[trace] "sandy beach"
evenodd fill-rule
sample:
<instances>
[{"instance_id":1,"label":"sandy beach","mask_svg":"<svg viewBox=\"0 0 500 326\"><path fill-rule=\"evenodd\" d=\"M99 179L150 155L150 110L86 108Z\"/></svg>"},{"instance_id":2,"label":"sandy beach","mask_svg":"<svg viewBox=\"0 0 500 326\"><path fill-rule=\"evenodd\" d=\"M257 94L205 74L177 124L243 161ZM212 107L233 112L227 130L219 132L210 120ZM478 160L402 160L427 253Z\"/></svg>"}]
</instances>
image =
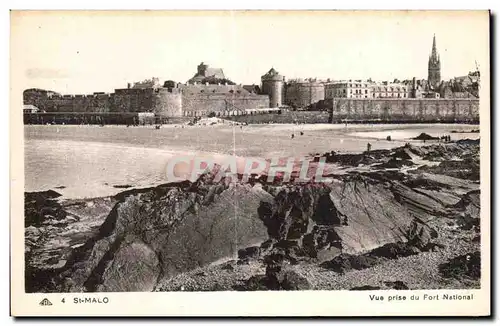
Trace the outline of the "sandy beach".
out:
<instances>
[{"instance_id":1,"label":"sandy beach","mask_svg":"<svg viewBox=\"0 0 500 326\"><path fill-rule=\"evenodd\" d=\"M422 132L437 136L448 134L455 140L466 138L478 139L479 133L450 133L454 130L467 131L478 129L478 126L470 125L439 124L425 125L347 125L323 124L305 125L277 124L238 126L221 125L205 126L165 125L158 131L151 126L138 127L112 126L25 126L25 183L26 191L43 191L51 189L59 192L67 198L88 198L112 195L120 191L122 186L146 187L167 182L165 178L165 166L172 157L181 155L194 157L198 156L213 157L217 160L227 156L271 158L276 157L305 157L334 150L341 153L352 153L365 151L369 142L373 150L395 148L408 142L420 146L424 142L409 140ZM386 141L387 135L392 135L393 141Z\"/></svg>"}]
</instances>

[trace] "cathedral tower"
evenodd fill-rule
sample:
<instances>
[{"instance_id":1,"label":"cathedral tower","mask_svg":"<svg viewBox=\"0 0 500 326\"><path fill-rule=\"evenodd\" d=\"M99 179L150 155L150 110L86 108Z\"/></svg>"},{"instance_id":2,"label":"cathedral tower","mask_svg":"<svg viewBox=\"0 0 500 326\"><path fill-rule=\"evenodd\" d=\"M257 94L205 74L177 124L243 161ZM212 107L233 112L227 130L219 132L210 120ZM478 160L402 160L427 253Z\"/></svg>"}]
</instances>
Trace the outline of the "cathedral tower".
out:
<instances>
[{"instance_id":1,"label":"cathedral tower","mask_svg":"<svg viewBox=\"0 0 500 326\"><path fill-rule=\"evenodd\" d=\"M436 41L435 34L433 38L432 52L429 58L428 65L428 82L431 89L437 89L441 81L441 77L440 70L441 67L439 55L438 55L436 47Z\"/></svg>"}]
</instances>

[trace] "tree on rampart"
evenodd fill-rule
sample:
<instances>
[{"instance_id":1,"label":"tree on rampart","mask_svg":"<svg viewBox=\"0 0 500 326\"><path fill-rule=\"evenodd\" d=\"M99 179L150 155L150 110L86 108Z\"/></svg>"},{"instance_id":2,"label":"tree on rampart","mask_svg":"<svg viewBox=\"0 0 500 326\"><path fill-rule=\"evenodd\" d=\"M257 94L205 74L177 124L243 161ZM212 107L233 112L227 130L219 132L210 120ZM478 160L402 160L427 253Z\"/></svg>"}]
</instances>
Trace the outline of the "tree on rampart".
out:
<instances>
[{"instance_id":1,"label":"tree on rampart","mask_svg":"<svg viewBox=\"0 0 500 326\"><path fill-rule=\"evenodd\" d=\"M224 78L218 78L211 76L207 77L206 77L200 82L204 84L206 83L211 84L222 84L235 85L237 84L228 79Z\"/></svg>"}]
</instances>

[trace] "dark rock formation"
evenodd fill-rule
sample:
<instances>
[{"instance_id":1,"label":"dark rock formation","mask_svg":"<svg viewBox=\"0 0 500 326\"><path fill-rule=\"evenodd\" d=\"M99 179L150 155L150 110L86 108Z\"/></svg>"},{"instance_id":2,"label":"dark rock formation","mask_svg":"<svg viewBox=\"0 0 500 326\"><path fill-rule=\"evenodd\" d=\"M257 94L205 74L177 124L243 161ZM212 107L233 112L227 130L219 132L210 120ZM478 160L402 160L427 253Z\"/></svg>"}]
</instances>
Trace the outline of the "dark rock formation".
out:
<instances>
[{"instance_id":1,"label":"dark rock formation","mask_svg":"<svg viewBox=\"0 0 500 326\"><path fill-rule=\"evenodd\" d=\"M124 188L122 189L130 188L133 186L131 185L125 184L127 185L113 185L114 188Z\"/></svg>"},{"instance_id":2,"label":"dark rock formation","mask_svg":"<svg viewBox=\"0 0 500 326\"><path fill-rule=\"evenodd\" d=\"M66 214L56 199L62 195L52 190L42 192L28 192L24 194L25 210L25 227L33 226L37 227L41 226L44 221L49 220L61 220L65 218Z\"/></svg>"},{"instance_id":3,"label":"dark rock formation","mask_svg":"<svg viewBox=\"0 0 500 326\"><path fill-rule=\"evenodd\" d=\"M417 220L413 220L408 231L407 239L408 239L407 243L409 246L413 246L421 250L428 247L432 240L438 237L438 234L436 230L421 222L417 222Z\"/></svg>"},{"instance_id":4,"label":"dark rock formation","mask_svg":"<svg viewBox=\"0 0 500 326\"><path fill-rule=\"evenodd\" d=\"M386 162L375 165L375 167L380 168L385 168L390 169L388 168L395 169L399 169L403 167L410 166L414 165L413 161L405 159L401 159L391 158Z\"/></svg>"},{"instance_id":5,"label":"dark rock formation","mask_svg":"<svg viewBox=\"0 0 500 326\"><path fill-rule=\"evenodd\" d=\"M421 154L422 158L432 161L448 161L453 160L454 157L464 158L469 157L473 158L479 156L480 144L480 140L475 140L465 139L463 140L459 140L453 143L442 144L431 146L425 146L421 148Z\"/></svg>"},{"instance_id":6,"label":"dark rock formation","mask_svg":"<svg viewBox=\"0 0 500 326\"><path fill-rule=\"evenodd\" d=\"M404 282L400 281L395 281L393 282L389 281L384 282L384 283L386 286L396 290L408 290L409 288Z\"/></svg>"},{"instance_id":7,"label":"dark rock formation","mask_svg":"<svg viewBox=\"0 0 500 326\"><path fill-rule=\"evenodd\" d=\"M59 275L60 290L69 291L151 291L157 283L158 279L175 275L210 263L221 258L235 255L239 246L261 242L267 238L267 231L257 215L257 209L261 202L272 201L273 197L259 187L240 184L221 183L213 185L207 176L192 184L188 182L138 190L125 191L117 196L118 201L100 228L99 233L82 246L74 250L73 254Z\"/></svg>"},{"instance_id":8,"label":"dark rock formation","mask_svg":"<svg viewBox=\"0 0 500 326\"><path fill-rule=\"evenodd\" d=\"M471 191L462 196L462 198L454 205L449 208L450 212L450 216L456 219L458 224L461 229L466 230L474 230L478 232L480 231L480 190L474 190L476 191Z\"/></svg>"},{"instance_id":9,"label":"dark rock formation","mask_svg":"<svg viewBox=\"0 0 500 326\"><path fill-rule=\"evenodd\" d=\"M300 275L288 265L288 263L284 255L280 254L272 254L265 257L266 269L266 274L253 276L246 281L244 285L236 288L238 290L244 291L267 290L307 290L311 288L309 281L304 277Z\"/></svg>"},{"instance_id":10,"label":"dark rock formation","mask_svg":"<svg viewBox=\"0 0 500 326\"><path fill-rule=\"evenodd\" d=\"M238 258L241 259L251 259L258 258L260 255L260 247L256 246L252 246L247 248L238 250Z\"/></svg>"},{"instance_id":11,"label":"dark rock formation","mask_svg":"<svg viewBox=\"0 0 500 326\"><path fill-rule=\"evenodd\" d=\"M388 243L380 247L374 249L366 253L357 255L347 254L342 254L329 261L323 262L320 266L327 269L332 270L338 273L343 274L348 271L353 270L360 270L369 268L388 259L394 259L418 254L422 251L420 249L406 242L397 242L395 243ZM426 250L431 246L427 245L424 249Z\"/></svg>"},{"instance_id":12,"label":"dark rock formation","mask_svg":"<svg viewBox=\"0 0 500 326\"><path fill-rule=\"evenodd\" d=\"M372 266L378 263L378 258L367 255L358 255L342 254L329 261L322 263L321 266L327 269L330 269L338 273L342 274L348 271L353 269L357 270L361 270Z\"/></svg>"},{"instance_id":13,"label":"dark rock formation","mask_svg":"<svg viewBox=\"0 0 500 326\"><path fill-rule=\"evenodd\" d=\"M391 259L396 259L401 257L405 257L415 255L421 252L419 248L412 245L406 242L397 242L395 243L389 243L375 249L371 251L368 255L372 257Z\"/></svg>"},{"instance_id":14,"label":"dark rock formation","mask_svg":"<svg viewBox=\"0 0 500 326\"><path fill-rule=\"evenodd\" d=\"M470 253L456 257L443 264L439 265L439 271L442 276L446 278L451 278L462 279L467 277L475 280L479 280L481 276L481 259L479 251L475 251L477 252Z\"/></svg>"},{"instance_id":15,"label":"dark rock formation","mask_svg":"<svg viewBox=\"0 0 500 326\"><path fill-rule=\"evenodd\" d=\"M360 286L354 287L350 289L351 291L368 290L379 290L382 288L379 286L363 285L365 286Z\"/></svg>"},{"instance_id":16,"label":"dark rock formation","mask_svg":"<svg viewBox=\"0 0 500 326\"><path fill-rule=\"evenodd\" d=\"M327 163L334 163L347 166L352 166L356 167L362 164L367 165L374 163L386 158L390 155L391 151L389 150L371 150L370 153L366 152L358 154L342 154L334 152L334 151L323 154L321 157L325 157ZM319 160L319 156L317 156L315 160Z\"/></svg>"},{"instance_id":17,"label":"dark rock formation","mask_svg":"<svg viewBox=\"0 0 500 326\"><path fill-rule=\"evenodd\" d=\"M84 202L72 201L58 201L59 194L52 191L25 194L25 288L27 292L34 292L56 290L61 282L55 280L71 255L72 249L82 245L87 239L93 235L109 212L113 203L107 198L88 200Z\"/></svg>"},{"instance_id":18,"label":"dark rock formation","mask_svg":"<svg viewBox=\"0 0 500 326\"><path fill-rule=\"evenodd\" d=\"M439 137L435 137L430 135L426 133L422 133L416 137L412 138L414 140L439 140Z\"/></svg>"},{"instance_id":19,"label":"dark rock formation","mask_svg":"<svg viewBox=\"0 0 500 326\"><path fill-rule=\"evenodd\" d=\"M396 201L402 204L410 213L413 216L424 222L431 220L437 216L447 216L447 212L445 208L441 203L431 196L429 196L425 193L419 192L418 189L408 187L400 183L392 183L391 188L393 194Z\"/></svg>"}]
</instances>

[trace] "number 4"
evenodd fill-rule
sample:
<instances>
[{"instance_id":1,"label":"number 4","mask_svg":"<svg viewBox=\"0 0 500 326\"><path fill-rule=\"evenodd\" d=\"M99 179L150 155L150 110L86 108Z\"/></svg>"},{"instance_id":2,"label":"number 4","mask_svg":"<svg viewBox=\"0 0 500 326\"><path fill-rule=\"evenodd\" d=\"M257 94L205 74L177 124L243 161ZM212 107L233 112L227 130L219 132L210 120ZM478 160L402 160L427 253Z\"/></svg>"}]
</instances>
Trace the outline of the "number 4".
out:
<instances>
[{"instance_id":1,"label":"number 4","mask_svg":"<svg viewBox=\"0 0 500 326\"><path fill-rule=\"evenodd\" d=\"M65 298L64 298L60 301L63 303L65 303Z\"/></svg>"}]
</instances>

